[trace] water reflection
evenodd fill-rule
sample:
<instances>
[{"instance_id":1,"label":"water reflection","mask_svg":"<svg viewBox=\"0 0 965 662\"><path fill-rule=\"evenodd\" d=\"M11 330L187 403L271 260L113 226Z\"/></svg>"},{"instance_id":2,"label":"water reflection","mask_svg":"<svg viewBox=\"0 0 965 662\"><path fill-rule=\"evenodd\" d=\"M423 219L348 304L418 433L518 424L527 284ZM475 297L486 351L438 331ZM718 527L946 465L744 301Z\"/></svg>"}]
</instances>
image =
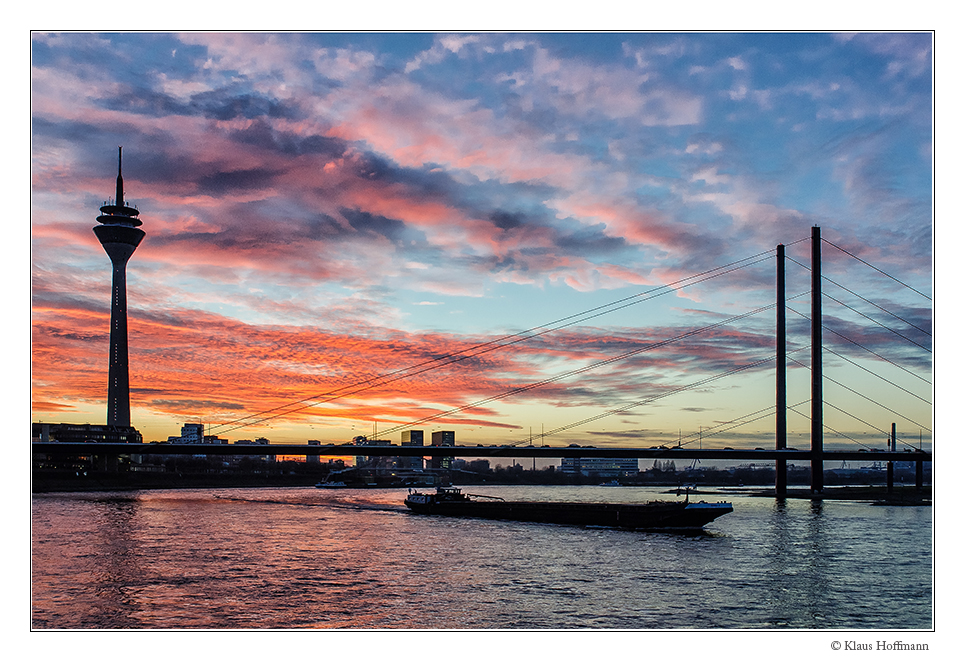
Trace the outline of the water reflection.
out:
<instances>
[{"instance_id":1,"label":"water reflection","mask_svg":"<svg viewBox=\"0 0 965 662\"><path fill-rule=\"evenodd\" d=\"M130 617L137 610L136 589L130 581L143 575L139 560L138 542L136 538L138 509L137 499L130 497L99 499L92 501L95 511L92 521L92 538L90 542L93 552L84 567L98 588L95 592L91 607L94 616L100 621L113 623L120 628L136 626L137 622Z\"/></svg>"},{"instance_id":2,"label":"water reflection","mask_svg":"<svg viewBox=\"0 0 965 662\"><path fill-rule=\"evenodd\" d=\"M861 504L828 504L735 497L735 511L696 536L411 515L400 506L403 494L379 490L324 493L313 489L143 492L135 496L47 496L34 498L34 627L245 628L603 628L648 629L715 628L930 627L931 574L929 550L930 510L903 509L893 512ZM572 489L533 488L533 494L572 499ZM878 581L879 559L888 558L889 583ZM508 496L526 496L524 488L491 488ZM646 500L654 495L642 490L634 498ZM892 536L873 535L887 527Z\"/></svg>"},{"instance_id":3,"label":"water reflection","mask_svg":"<svg viewBox=\"0 0 965 662\"><path fill-rule=\"evenodd\" d=\"M801 587L804 592L803 599L808 606L807 616L814 623L814 627L822 627L830 614L830 606L828 596L829 581L828 572L831 561L829 557L830 551L827 539L827 529L830 523L824 512L824 501L820 499L812 499L809 503L808 517L805 522L803 545L803 553L797 555L797 561L803 569Z\"/></svg>"},{"instance_id":4,"label":"water reflection","mask_svg":"<svg viewBox=\"0 0 965 662\"><path fill-rule=\"evenodd\" d=\"M790 623L793 617L791 611L797 602L791 593L791 578L796 571L791 552L794 540L792 533L791 517L788 511L787 499L775 499L769 520L770 526L764 538L765 542L764 555L768 574L773 579L765 584L769 592L766 598L767 610L766 623L772 626L784 626Z\"/></svg>"}]
</instances>

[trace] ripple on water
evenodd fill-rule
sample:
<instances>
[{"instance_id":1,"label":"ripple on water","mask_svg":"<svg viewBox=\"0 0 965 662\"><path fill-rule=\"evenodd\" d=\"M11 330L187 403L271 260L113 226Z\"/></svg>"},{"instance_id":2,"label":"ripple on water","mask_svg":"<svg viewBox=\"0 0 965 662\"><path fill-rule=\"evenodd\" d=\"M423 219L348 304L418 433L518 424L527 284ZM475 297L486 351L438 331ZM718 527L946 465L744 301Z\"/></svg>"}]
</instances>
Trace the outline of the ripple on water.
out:
<instances>
[{"instance_id":1,"label":"ripple on water","mask_svg":"<svg viewBox=\"0 0 965 662\"><path fill-rule=\"evenodd\" d=\"M735 511L710 525L705 535L694 536L412 515L401 507L404 490L321 491L309 488L267 488L209 491L191 490L35 496L32 504L33 622L34 628L521 628L544 629L931 628L931 508L885 508L856 503L825 503L815 510L806 502L789 502L778 508L770 500L733 496ZM646 489L493 487L485 491L509 498L568 500L581 497L644 500L667 497Z\"/></svg>"}]
</instances>

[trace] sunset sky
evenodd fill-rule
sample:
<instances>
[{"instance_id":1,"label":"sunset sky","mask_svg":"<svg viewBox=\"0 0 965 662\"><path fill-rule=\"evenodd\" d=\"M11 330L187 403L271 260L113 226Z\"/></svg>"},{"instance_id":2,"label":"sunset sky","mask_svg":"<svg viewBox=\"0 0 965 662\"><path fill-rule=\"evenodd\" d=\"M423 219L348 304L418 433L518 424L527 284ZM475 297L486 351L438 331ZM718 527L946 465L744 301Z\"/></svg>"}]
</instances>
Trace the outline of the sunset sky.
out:
<instances>
[{"instance_id":1,"label":"sunset sky","mask_svg":"<svg viewBox=\"0 0 965 662\"><path fill-rule=\"evenodd\" d=\"M928 33L406 33L196 33L32 34L31 352L33 421L105 423L111 263L92 231L99 208L112 195L121 145L126 199L139 208L146 236L127 266L132 423L149 442L178 434L182 423L201 421L229 440L266 436L275 442L342 442L377 429L398 444L402 426L431 416L417 430L455 429L458 444L528 443L529 436L567 428L534 443L647 446L674 443L743 447L774 446L774 308L721 324L774 303L775 246L788 245L789 405L790 446L808 447L810 234L816 224L824 237L826 447L881 447L893 421L905 443L930 447L932 420L932 35Z\"/></svg>"}]
</instances>

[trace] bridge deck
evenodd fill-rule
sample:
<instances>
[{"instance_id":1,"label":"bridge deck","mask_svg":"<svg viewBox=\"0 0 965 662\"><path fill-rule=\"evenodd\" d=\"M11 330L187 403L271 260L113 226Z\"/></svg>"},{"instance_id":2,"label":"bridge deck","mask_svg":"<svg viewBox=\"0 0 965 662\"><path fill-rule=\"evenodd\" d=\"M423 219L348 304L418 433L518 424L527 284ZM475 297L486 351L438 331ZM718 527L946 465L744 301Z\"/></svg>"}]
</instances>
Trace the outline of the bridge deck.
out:
<instances>
[{"instance_id":1,"label":"bridge deck","mask_svg":"<svg viewBox=\"0 0 965 662\"><path fill-rule=\"evenodd\" d=\"M807 461L814 458L810 450L656 448L578 447L452 446L383 446L275 444L268 445L147 443L143 444L32 442L32 452L63 455L150 455L263 455L330 456L338 457L357 456L427 457L431 456L464 457L606 458L638 458L766 461L779 459ZM932 461L932 453L928 451L826 450L820 454L824 462L864 460L879 461Z\"/></svg>"}]
</instances>

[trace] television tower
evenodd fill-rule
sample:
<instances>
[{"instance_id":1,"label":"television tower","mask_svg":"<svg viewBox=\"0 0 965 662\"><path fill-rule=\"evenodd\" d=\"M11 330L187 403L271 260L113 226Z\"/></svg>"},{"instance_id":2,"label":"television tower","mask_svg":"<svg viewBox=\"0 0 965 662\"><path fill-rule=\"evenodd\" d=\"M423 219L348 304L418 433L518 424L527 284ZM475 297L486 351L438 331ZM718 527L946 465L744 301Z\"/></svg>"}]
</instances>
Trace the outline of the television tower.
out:
<instances>
[{"instance_id":1,"label":"television tower","mask_svg":"<svg viewBox=\"0 0 965 662\"><path fill-rule=\"evenodd\" d=\"M110 200L100 208L101 214L96 220L102 224L92 229L110 258L113 266L109 372L107 425L111 426L130 427L130 413L127 314L126 269L127 262L145 235L139 227L143 222L136 217L140 214L137 209L124 205L123 182L121 171L121 146L118 150L118 172L115 198L112 205Z\"/></svg>"}]
</instances>

